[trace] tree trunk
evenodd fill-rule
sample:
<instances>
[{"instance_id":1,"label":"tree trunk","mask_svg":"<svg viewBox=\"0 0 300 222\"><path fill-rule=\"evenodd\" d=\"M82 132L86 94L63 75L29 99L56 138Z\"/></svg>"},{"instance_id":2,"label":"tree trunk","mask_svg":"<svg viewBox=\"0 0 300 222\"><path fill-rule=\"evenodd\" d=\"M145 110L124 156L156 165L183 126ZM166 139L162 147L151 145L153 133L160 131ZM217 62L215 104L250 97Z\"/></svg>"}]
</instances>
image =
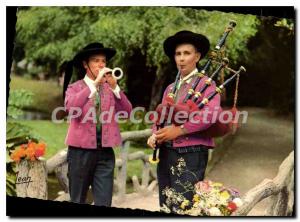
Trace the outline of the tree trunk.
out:
<instances>
[{"instance_id":1,"label":"tree trunk","mask_svg":"<svg viewBox=\"0 0 300 222\"><path fill-rule=\"evenodd\" d=\"M42 199L47 200L48 196L47 189L47 174L46 165L45 161L42 161L38 160L34 161L22 160L17 166L16 192L18 197L28 197Z\"/></svg>"},{"instance_id":2,"label":"tree trunk","mask_svg":"<svg viewBox=\"0 0 300 222\"><path fill-rule=\"evenodd\" d=\"M157 74L154 82L152 86L151 99L150 105L149 106L149 110L155 110L156 107L161 101L162 96L164 88L163 90L163 88L166 78L167 80L167 76L165 73L166 69L164 68L158 68L157 70Z\"/></svg>"}]
</instances>

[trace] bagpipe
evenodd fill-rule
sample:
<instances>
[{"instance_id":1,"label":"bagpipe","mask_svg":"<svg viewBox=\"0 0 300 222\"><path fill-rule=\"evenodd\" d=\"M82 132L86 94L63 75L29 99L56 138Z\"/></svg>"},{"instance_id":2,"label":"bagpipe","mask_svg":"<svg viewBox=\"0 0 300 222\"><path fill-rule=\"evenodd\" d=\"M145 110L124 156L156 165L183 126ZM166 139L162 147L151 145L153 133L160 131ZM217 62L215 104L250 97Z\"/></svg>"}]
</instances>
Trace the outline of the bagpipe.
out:
<instances>
[{"instance_id":1,"label":"bagpipe","mask_svg":"<svg viewBox=\"0 0 300 222\"><path fill-rule=\"evenodd\" d=\"M188 91L182 102L176 103L175 101L175 97L180 78L180 72L177 73L174 85L170 93L163 99L162 103L157 106L156 111L158 115L157 121L155 123L157 131L158 130L164 127L167 121L171 120L171 123L177 125L182 125L177 122L175 117L178 112L185 112L189 113L196 112L201 112L206 105L217 95L222 93L227 85L236 79L236 85L234 101L232 109L228 110L233 118L233 121L228 122L224 117L222 122L217 118L216 122L211 125L208 129L196 133L204 137L220 137L225 135L234 130L234 127L237 127L237 121L234 119L237 112L236 103L237 105L238 88L239 76L241 72L246 72L246 69L242 65L237 71L227 66L229 62L228 58L217 55L224 46L229 33L233 30L236 25L236 21L230 21L223 34L203 67L200 72L196 74L196 78L191 87ZM224 71L226 70L233 74L232 76L215 88L214 92L200 100L207 88L212 84L213 80L218 78L219 74ZM201 80L205 76L212 64L218 65L215 71L206 79L204 84L197 91L196 89ZM151 163L158 163L159 161L157 156L157 152L161 145L156 142L152 157L148 157ZM222 112L221 106L218 113Z\"/></svg>"}]
</instances>

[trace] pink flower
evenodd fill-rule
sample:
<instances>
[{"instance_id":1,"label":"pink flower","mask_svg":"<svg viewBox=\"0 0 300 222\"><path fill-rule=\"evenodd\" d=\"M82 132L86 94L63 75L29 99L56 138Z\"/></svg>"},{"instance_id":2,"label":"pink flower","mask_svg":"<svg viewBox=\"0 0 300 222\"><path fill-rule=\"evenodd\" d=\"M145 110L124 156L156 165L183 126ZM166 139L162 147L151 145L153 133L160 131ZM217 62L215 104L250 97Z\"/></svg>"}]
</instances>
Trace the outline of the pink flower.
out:
<instances>
[{"instance_id":1,"label":"pink flower","mask_svg":"<svg viewBox=\"0 0 300 222\"><path fill-rule=\"evenodd\" d=\"M208 181L201 181L196 184L195 185L196 190L198 191L207 193L211 191L211 186L210 186Z\"/></svg>"}]
</instances>

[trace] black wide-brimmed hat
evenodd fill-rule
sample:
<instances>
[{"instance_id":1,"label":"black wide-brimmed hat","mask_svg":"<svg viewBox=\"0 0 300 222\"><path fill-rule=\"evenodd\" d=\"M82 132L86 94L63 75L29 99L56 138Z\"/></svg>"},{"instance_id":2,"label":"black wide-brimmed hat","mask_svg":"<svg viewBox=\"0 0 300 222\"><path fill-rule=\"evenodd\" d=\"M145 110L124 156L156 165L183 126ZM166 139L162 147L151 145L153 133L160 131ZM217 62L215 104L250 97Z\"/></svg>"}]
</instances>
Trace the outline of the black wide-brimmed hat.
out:
<instances>
[{"instance_id":1,"label":"black wide-brimmed hat","mask_svg":"<svg viewBox=\"0 0 300 222\"><path fill-rule=\"evenodd\" d=\"M89 56L97 54L103 54L106 56L106 60L108 61L116 54L116 50L113 48L108 48L104 47L102 43L96 42L92 43L91 43L86 46L75 55L73 59L73 63L75 67L81 67L82 63L82 61L88 58Z\"/></svg>"},{"instance_id":2,"label":"black wide-brimmed hat","mask_svg":"<svg viewBox=\"0 0 300 222\"><path fill-rule=\"evenodd\" d=\"M106 57L106 61L108 61L116 54L116 50L113 48L108 48L104 47L102 43L96 42L92 43L90 43L77 53L71 61L66 62L65 69L64 81L63 86L63 98L65 98L65 93L67 89L69 83L72 77L73 71L73 67L77 68L77 77L78 79L82 79L85 75L86 71L83 66L82 62L90 57L90 56L98 54L104 54Z\"/></svg>"},{"instance_id":3,"label":"black wide-brimmed hat","mask_svg":"<svg viewBox=\"0 0 300 222\"><path fill-rule=\"evenodd\" d=\"M205 57L205 56L209 50L210 46L210 43L206 36L200 34L185 30L177 32L175 35L169 37L164 41L163 45L165 53L171 60L174 60L174 56L176 47L180 44L187 43L194 45L197 50L197 51L201 53L201 59Z\"/></svg>"}]
</instances>

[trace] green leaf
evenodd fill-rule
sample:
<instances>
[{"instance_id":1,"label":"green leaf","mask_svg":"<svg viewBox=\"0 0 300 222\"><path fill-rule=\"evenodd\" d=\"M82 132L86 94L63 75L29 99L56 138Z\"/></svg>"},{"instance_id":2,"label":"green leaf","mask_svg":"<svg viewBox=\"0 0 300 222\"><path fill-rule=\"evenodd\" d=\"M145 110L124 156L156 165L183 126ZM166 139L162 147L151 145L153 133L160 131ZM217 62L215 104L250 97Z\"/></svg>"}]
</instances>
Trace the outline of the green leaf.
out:
<instances>
[{"instance_id":1,"label":"green leaf","mask_svg":"<svg viewBox=\"0 0 300 222\"><path fill-rule=\"evenodd\" d=\"M10 154L8 150L6 152L6 163L10 163L14 161L10 158Z\"/></svg>"},{"instance_id":2,"label":"green leaf","mask_svg":"<svg viewBox=\"0 0 300 222\"><path fill-rule=\"evenodd\" d=\"M15 172L12 171L12 173L7 173L6 178L6 194L12 196L16 196L16 188L15 186L16 176Z\"/></svg>"},{"instance_id":3,"label":"green leaf","mask_svg":"<svg viewBox=\"0 0 300 222\"><path fill-rule=\"evenodd\" d=\"M9 121L9 122L6 123L6 148L10 150L14 148L14 147L28 142L28 140L31 140L36 142L41 138L30 131L32 130L32 129L19 123Z\"/></svg>"}]
</instances>

